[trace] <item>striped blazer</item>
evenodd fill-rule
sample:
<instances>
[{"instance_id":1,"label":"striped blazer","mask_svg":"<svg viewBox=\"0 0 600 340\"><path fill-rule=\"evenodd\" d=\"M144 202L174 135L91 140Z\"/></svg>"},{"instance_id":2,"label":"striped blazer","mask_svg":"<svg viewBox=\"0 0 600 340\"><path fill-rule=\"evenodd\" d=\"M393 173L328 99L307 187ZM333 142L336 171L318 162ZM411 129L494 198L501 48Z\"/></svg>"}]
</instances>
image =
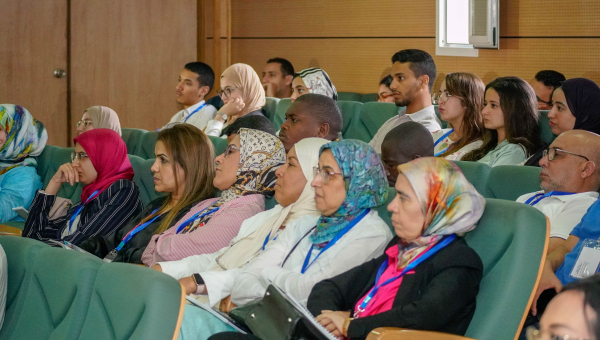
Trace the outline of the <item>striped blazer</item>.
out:
<instances>
[{"instance_id":1,"label":"striped blazer","mask_svg":"<svg viewBox=\"0 0 600 340\"><path fill-rule=\"evenodd\" d=\"M37 192L30 207L30 212L21 236L46 241L50 239L68 241L76 245L80 244L89 237L98 235L102 236L109 235L128 222L142 211L143 205L139 197L139 190L131 180L121 179L116 181L85 205L81 211L79 221L75 231L66 237L62 237L63 231L69 227L70 219L84 202L79 203L70 207L66 215L52 220L48 216L57 196L44 194L41 190Z\"/></svg>"}]
</instances>

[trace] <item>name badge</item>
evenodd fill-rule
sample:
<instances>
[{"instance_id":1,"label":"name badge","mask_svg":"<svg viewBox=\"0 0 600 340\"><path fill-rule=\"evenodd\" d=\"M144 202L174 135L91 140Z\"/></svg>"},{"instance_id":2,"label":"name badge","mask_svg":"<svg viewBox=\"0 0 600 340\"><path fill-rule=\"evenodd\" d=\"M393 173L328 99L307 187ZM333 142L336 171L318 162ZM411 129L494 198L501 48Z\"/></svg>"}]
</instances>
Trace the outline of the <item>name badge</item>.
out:
<instances>
[{"instance_id":1,"label":"name badge","mask_svg":"<svg viewBox=\"0 0 600 340\"><path fill-rule=\"evenodd\" d=\"M117 255L117 251L118 250L114 249L108 254L107 254L103 260L104 262L109 263L113 261L116 257Z\"/></svg>"},{"instance_id":2,"label":"name badge","mask_svg":"<svg viewBox=\"0 0 600 340\"><path fill-rule=\"evenodd\" d=\"M586 239L583 243L582 247L575 264L570 274L571 278L580 279L586 278L596 273L600 264L600 240L592 239Z\"/></svg>"}]
</instances>

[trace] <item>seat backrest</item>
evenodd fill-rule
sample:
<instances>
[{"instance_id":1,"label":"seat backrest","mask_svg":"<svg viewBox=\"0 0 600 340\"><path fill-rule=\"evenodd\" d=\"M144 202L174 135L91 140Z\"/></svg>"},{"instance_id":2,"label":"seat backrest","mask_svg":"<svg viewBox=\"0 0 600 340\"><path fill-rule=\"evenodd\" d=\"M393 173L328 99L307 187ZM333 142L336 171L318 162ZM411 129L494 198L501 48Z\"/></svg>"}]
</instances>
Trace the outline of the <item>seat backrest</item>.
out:
<instances>
[{"instance_id":1,"label":"seat backrest","mask_svg":"<svg viewBox=\"0 0 600 340\"><path fill-rule=\"evenodd\" d=\"M486 199L485 211L476 228L465 236L467 244L478 253L483 263L484 271L478 294L475 313L465 336L481 340L502 339L516 339L530 306L532 297L545 257L549 232L545 216L535 208L514 202L494 199Z\"/></svg>"},{"instance_id":2,"label":"seat backrest","mask_svg":"<svg viewBox=\"0 0 600 340\"><path fill-rule=\"evenodd\" d=\"M348 130L345 138L350 139L357 139L368 143L387 120L398 114L398 108L395 104L391 103L368 102L363 104L362 109L357 119L354 120Z\"/></svg>"},{"instance_id":3,"label":"seat backrest","mask_svg":"<svg viewBox=\"0 0 600 340\"><path fill-rule=\"evenodd\" d=\"M135 155L140 144L141 144L143 135L148 132L147 130L130 128L122 128L122 138L126 145L128 154Z\"/></svg>"},{"instance_id":4,"label":"seat backrest","mask_svg":"<svg viewBox=\"0 0 600 340\"><path fill-rule=\"evenodd\" d=\"M100 266L93 287L93 292L81 334L80 339L173 339L181 309L184 304L184 297L179 283L171 277L147 268L121 263L112 263Z\"/></svg>"},{"instance_id":5,"label":"seat backrest","mask_svg":"<svg viewBox=\"0 0 600 340\"><path fill-rule=\"evenodd\" d=\"M283 98L285 99L282 99L278 102L275 115L272 120L275 130L278 131L280 130L281 126L285 120L285 114L287 110L291 105L291 99L287 98Z\"/></svg>"},{"instance_id":6,"label":"seat backrest","mask_svg":"<svg viewBox=\"0 0 600 340\"><path fill-rule=\"evenodd\" d=\"M442 120L440 111L439 110L439 106L437 105L432 105L434 106L434 110L437 117L441 123L441 127L444 129L447 128L448 124L446 121Z\"/></svg>"},{"instance_id":7,"label":"seat backrest","mask_svg":"<svg viewBox=\"0 0 600 340\"><path fill-rule=\"evenodd\" d=\"M265 210L268 210L276 206L278 203L273 194L273 196L270 197L265 199Z\"/></svg>"},{"instance_id":8,"label":"seat backrest","mask_svg":"<svg viewBox=\"0 0 600 340\"><path fill-rule=\"evenodd\" d=\"M43 188L45 188L61 165L71 162L70 154L74 151L74 148L63 148L56 146L46 145L43 152L37 158L37 172L41 179ZM57 196L69 199L75 204L79 202L83 185L79 184L72 186L65 182L58 191Z\"/></svg>"},{"instance_id":9,"label":"seat backrest","mask_svg":"<svg viewBox=\"0 0 600 340\"><path fill-rule=\"evenodd\" d=\"M266 98L266 102L264 108L263 106L263 110L267 118L268 118L272 123L276 112L277 105L280 100L279 98L267 97Z\"/></svg>"},{"instance_id":10,"label":"seat backrest","mask_svg":"<svg viewBox=\"0 0 600 340\"><path fill-rule=\"evenodd\" d=\"M154 186L154 176L151 170L151 168L155 160L151 159L146 160L134 155L128 155L131 164L134 171L134 176L133 180L137 186L139 190L140 198L145 206L153 200L164 194L156 193Z\"/></svg>"},{"instance_id":11,"label":"seat backrest","mask_svg":"<svg viewBox=\"0 0 600 340\"><path fill-rule=\"evenodd\" d=\"M502 165L491 168L486 185L486 197L502 199L514 201L522 195L540 190L540 181L539 174L541 169L537 167L510 165Z\"/></svg>"},{"instance_id":12,"label":"seat backrest","mask_svg":"<svg viewBox=\"0 0 600 340\"><path fill-rule=\"evenodd\" d=\"M144 159L150 159L155 158L154 154L156 141L158 140L158 132L154 131L149 131L142 136L140 147L137 148L137 152L135 155L140 157Z\"/></svg>"},{"instance_id":13,"label":"seat backrest","mask_svg":"<svg viewBox=\"0 0 600 340\"><path fill-rule=\"evenodd\" d=\"M342 114L343 125L342 128L342 135L345 139L351 127L353 121L359 118L360 113L362 109L363 103L354 101L345 101L339 100L338 105Z\"/></svg>"},{"instance_id":14,"label":"seat backrest","mask_svg":"<svg viewBox=\"0 0 600 340\"><path fill-rule=\"evenodd\" d=\"M363 94L361 97L361 102L365 103L368 102L377 102L378 98L378 93L369 93L367 94Z\"/></svg>"},{"instance_id":15,"label":"seat backrest","mask_svg":"<svg viewBox=\"0 0 600 340\"><path fill-rule=\"evenodd\" d=\"M338 101L361 101L362 96L360 93L352 92L338 92Z\"/></svg>"},{"instance_id":16,"label":"seat backrest","mask_svg":"<svg viewBox=\"0 0 600 340\"><path fill-rule=\"evenodd\" d=\"M545 143L550 144L551 144L556 137L552 132L552 131L549 124L549 120L548 116L549 110L540 110L539 113L539 118L538 123L540 127L541 131L541 138Z\"/></svg>"},{"instance_id":17,"label":"seat backrest","mask_svg":"<svg viewBox=\"0 0 600 340\"><path fill-rule=\"evenodd\" d=\"M215 157L220 155L224 152L226 148L228 143L227 139L219 137L212 136L208 136L212 143L214 148L215 156Z\"/></svg>"},{"instance_id":18,"label":"seat backrest","mask_svg":"<svg viewBox=\"0 0 600 340\"><path fill-rule=\"evenodd\" d=\"M392 213L387 210L387 206L392 202L396 195L396 191L394 187L389 187L388 190L388 194L386 202L382 206L378 207L375 209L378 213L381 218L385 221L392 232L395 236L395 232L391 222L391 214Z\"/></svg>"},{"instance_id":19,"label":"seat backrest","mask_svg":"<svg viewBox=\"0 0 600 340\"><path fill-rule=\"evenodd\" d=\"M487 183L491 167L486 164L477 162L463 161L453 161L461 170L466 178L475 188L481 195L486 196L487 192Z\"/></svg>"}]
</instances>

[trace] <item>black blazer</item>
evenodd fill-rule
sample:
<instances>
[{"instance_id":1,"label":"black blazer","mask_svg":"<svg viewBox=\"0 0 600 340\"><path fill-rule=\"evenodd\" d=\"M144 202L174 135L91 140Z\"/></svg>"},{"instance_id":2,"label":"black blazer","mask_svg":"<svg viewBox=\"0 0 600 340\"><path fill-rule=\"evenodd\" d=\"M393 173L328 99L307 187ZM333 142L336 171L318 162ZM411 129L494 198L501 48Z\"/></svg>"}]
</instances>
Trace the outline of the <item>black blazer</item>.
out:
<instances>
[{"instance_id":1,"label":"black blazer","mask_svg":"<svg viewBox=\"0 0 600 340\"><path fill-rule=\"evenodd\" d=\"M348 337L352 339L365 339L371 330L380 327L396 327L420 330L436 331L464 335L474 314L477 294L483 271L483 265L477 253L469 247L463 239L458 239L436 253L415 268L415 273L405 276L399 288L391 310L379 314L356 319L351 321L348 331ZM377 270L387 258L385 254L335 277L321 282L314 286L308 300L307 307L313 315L318 316L322 310L347 311L354 311L355 304L374 286ZM389 246L396 246L399 239L396 237L391 241Z\"/></svg>"}]
</instances>

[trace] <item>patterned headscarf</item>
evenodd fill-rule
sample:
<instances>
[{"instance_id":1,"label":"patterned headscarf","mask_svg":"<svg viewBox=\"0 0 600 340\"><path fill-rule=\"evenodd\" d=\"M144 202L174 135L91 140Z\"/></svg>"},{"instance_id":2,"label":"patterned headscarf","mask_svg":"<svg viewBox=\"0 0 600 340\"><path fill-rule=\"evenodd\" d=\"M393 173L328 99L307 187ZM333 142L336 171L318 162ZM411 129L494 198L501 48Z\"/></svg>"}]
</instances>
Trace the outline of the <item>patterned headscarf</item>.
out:
<instances>
[{"instance_id":1,"label":"patterned headscarf","mask_svg":"<svg viewBox=\"0 0 600 340\"><path fill-rule=\"evenodd\" d=\"M266 104L265 92L259 77L252 67L246 64L240 63L232 65L223 71L221 78L227 78L232 83L235 88L239 88L242 92L242 99L245 105L240 114L242 116L248 113L261 109Z\"/></svg>"},{"instance_id":2,"label":"patterned headscarf","mask_svg":"<svg viewBox=\"0 0 600 340\"><path fill-rule=\"evenodd\" d=\"M400 243L399 266L403 267L432 244L438 241L441 236L459 233L463 233L473 230L483 213L485 206L485 198L480 195L455 164L442 158L426 157L428 158L420 158L398 166L398 171L407 178L416 194L421 205L422 210L425 215L425 222L423 226L422 236L413 241Z\"/></svg>"},{"instance_id":3,"label":"patterned headscarf","mask_svg":"<svg viewBox=\"0 0 600 340\"><path fill-rule=\"evenodd\" d=\"M103 128L110 129L116 132L122 137L122 133L120 123L118 116L116 112L110 108L102 106L93 106L83 111L88 113L92 121L94 128Z\"/></svg>"},{"instance_id":4,"label":"patterned headscarf","mask_svg":"<svg viewBox=\"0 0 600 340\"><path fill-rule=\"evenodd\" d=\"M378 155L370 145L358 140L344 140L329 143L321 147L320 154L329 149L332 153L340 169L345 182L346 196L339 209L330 216L321 216L314 231L310 236L310 240L316 248L322 248L330 241L356 217L368 209L380 206L386 202L387 196L388 183L384 168Z\"/></svg>"},{"instance_id":5,"label":"patterned headscarf","mask_svg":"<svg viewBox=\"0 0 600 340\"><path fill-rule=\"evenodd\" d=\"M37 162L33 157L39 156L44 149L48 139L47 131L42 123L34 119L27 109L17 105L9 104L0 104L0 124L6 133L6 140L0 149L0 175L18 166L30 166L37 167Z\"/></svg>"},{"instance_id":6,"label":"patterned headscarf","mask_svg":"<svg viewBox=\"0 0 600 340\"><path fill-rule=\"evenodd\" d=\"M271 134L257 130L242 128L238 134L240 138L240 161L235 182L229 189L223 191L219 200L218 200L205 210L210 211L236 198L253 194L261 194L269 197L274 194L274 186L277 179L275 172L282 165L286 162L286 156L284 147L280 140ZM182 231L182 233L187 233L208 222L214 213L214 212L197 220L190 226Z\"/></svg>"},{"instance_id":7,"label":"patterned headscarf","mask_svg":"<svg viewBox=\"0 0 600 340\"><path fill-rule=\"evenodd\" d=\"M295 77L301 77L304 82L310 93L326 95L336 101L338 96L336 89L328 75L324 70L317 68L310 68L303 70L296 74Z\"/></svg>"}]
</instances>

